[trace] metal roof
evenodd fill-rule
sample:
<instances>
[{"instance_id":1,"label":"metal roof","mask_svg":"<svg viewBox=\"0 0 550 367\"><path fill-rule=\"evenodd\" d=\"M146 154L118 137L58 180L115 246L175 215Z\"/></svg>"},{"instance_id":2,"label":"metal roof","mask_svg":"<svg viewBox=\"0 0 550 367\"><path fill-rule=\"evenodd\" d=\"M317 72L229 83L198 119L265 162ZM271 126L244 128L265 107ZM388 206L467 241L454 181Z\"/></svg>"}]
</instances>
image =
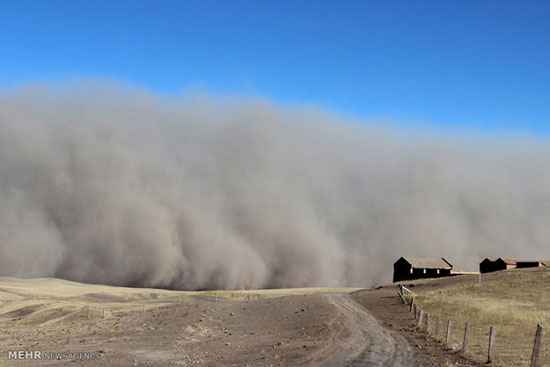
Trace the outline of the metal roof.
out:
<instances>
[{"instance_id":1,"label":"metal roof","mask_svg":"<svg viewBox=\"0 0 550 367\"><path fill-rule=\"evenodd\" d=\"M545 260L533 259L529 259L511 258L500 258L507 264L516 265L517 263L526 262L542 262Z\"/></svg>"},{"instance_id":2,"label":"metal roof","mask_svg":"<svg viewBox=\"0 0 550 367\"><path fill-rule=\"evenodd\" d=\"M414 268L438 269L452 269L452 264L451 264L443 258L408 258L402 257Z\"/></svg>"},{"instance_id":3,"label":"metal roof","mask_svg":"<svg viewBox=\"0 0 550 367\"><path fill-rule=\"evenodd\" d=\"M501 260L505 263L509 265L517 265L517 263L537 262L541 263L546 266L550 266L550 260L532 259L511 258L486 258L482 261L488 260L492 262L497 262L495 261Z\"/></svg>"}]
</instances>

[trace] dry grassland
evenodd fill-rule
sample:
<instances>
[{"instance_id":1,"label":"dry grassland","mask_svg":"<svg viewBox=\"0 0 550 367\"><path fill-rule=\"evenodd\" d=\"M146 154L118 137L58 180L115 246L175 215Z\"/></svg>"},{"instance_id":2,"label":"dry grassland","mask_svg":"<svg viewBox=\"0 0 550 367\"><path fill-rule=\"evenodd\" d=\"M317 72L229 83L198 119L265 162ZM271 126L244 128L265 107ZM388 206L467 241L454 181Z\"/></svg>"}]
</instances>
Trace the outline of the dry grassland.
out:
<instances>
[{"instance_id":1,"label":"dry grassland","mask_svg":"<svg viewBox=\"0 0 550 367\"><path fill-rule=\"evenodd\" d=\"M53 278L23 279L4 277L0 277L0 325L6 326L41 325L63 322L68 323L88 319L88 312L91 319L103 318L104 309L107 317L120 312L141 310L144 306L148 309L159 307L180 302L207 301L215 302L217 298L238 300L249 299L269 298L290 295L296 295L341 292L353 292L357 288L305 288L262 290L217 291L178 291L143 288L116 287L100 285L85 284Z\"/></svg>"},{"instance_id":2,"label":"dry grassland","mask_svg":"<svg viewBox=\"0 0 550 367\"><path fill-rule=\"evenodd\" d=\"M496 340L493 363L494 366L529 366L536 328L538 322L550 330L550 269L545 268L513 270L483 274L480 283L477 276L466 276L451 278L447 280L423 281L412 282L415 301L419 308L430 314L429 332L435 336L435 319L440 316L440 326L439 339L443 340L448 319L451 320L451 347L462 348L465 324L467 322L471 323L470 340L466 354L480 362L485 362L487 357L490 326L496 326ZM550 335L543 340L540 366L550 366Z\"/></svg>"},{"instance_id":3,"label":"dry grassland","mask_svg":"<svg viewBox=\"0 0 550 367\"><path fill-rule=\"evenodd\" d=\"M347 339L330 341L331 333L348 326L345 322L330 324L340 314L326 296L327 293L338 292L348 293L357 289L345 288L309 288L266 290L189 292L153 289L116 287L85 284L50 278L32 279L0 278L0 366L18 366L32 363L9 358L9 351L40 351L46 353L80 352L93 354L98 359L91 361L81 361L77 359L49 360L33 360L32 364L39 366L74 366L76 361L95 366L140 366L159 367L201 364L206 366L235 365L261 366L270 365L304 365L328 358L333 346L337 351Z\"/></svg>"}]
</instances>

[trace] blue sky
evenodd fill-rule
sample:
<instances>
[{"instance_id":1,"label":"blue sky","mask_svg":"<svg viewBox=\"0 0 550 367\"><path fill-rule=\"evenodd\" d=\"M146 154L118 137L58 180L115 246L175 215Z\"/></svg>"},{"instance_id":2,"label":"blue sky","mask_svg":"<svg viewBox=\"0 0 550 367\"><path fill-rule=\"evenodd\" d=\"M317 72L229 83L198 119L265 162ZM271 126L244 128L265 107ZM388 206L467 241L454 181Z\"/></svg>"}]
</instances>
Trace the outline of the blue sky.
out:
<instances>
[{"instance_id":1,"label":"blue sky","mask_svg":"<svg viewBox=\"0 0 550 367\"><path fill-rule=\"evenodd\" d=\"M347 115L386 120L404 124L425 124L443 129L472 128L484 131L525 131L546 135L550 130L550 3L525 1L381 1L358 0L342 1L168 1L0 0L0 85L5 89L33 81L57 83L80 78L100 77L142 86L163 94L177 94L197 89L216 94L261 96L278 102L292 104L313 104Z\"/></svg>"}]
</instances>

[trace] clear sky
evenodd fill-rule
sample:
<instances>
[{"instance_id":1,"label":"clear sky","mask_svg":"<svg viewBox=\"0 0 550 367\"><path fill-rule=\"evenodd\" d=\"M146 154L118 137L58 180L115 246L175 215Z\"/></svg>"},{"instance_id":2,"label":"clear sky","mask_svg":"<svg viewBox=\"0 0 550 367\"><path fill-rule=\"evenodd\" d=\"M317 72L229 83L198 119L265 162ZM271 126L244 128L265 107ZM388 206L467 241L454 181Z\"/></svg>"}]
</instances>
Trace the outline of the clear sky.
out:
<instances>
[{"instance_id":1,"label":"clear sky","mask_svg":"<svg viewBox=\"0 0 550 367\"><path fill-rule=\"evenodd\" d=\"M0 86L5 90L24 82L43 81L57 83L77 78L101 77L136 84L164 94L175 94L197 89L217 94L259 95L278 102L296 104L311 103L340 113L368 118L387 119L401 123L422 123L444 128L471 127L485 131L519 130L545 134L550 132L550 2L493 0L429 1L372 1L368 0L330 1L235 1L53 0L0 0Z\"/></svg>"}]
</instances>

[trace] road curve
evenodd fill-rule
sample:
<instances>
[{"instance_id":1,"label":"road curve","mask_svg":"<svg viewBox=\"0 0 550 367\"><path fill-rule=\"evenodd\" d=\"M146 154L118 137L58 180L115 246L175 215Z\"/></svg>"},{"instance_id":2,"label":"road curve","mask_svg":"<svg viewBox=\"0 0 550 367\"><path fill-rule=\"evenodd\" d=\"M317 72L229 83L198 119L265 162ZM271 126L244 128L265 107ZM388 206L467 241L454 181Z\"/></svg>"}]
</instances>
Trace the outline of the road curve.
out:
<instances>
[{"instance_id":1,"label":"road curve","mask_svg":"<svg viewBox=\"0 0 550 367\"><path fill-rule=\"evenodd\" d=\"M414 361L411 349L404 338L382 327L374 317L364 308L350 298L348 294L342 293L326 295L328 301L337 309L338 313L329 323L330 335L328 344L315 353L314 359L318 361L319 365L328 367L339 366L414 366Z\"/></svg>"}]
</instances>

